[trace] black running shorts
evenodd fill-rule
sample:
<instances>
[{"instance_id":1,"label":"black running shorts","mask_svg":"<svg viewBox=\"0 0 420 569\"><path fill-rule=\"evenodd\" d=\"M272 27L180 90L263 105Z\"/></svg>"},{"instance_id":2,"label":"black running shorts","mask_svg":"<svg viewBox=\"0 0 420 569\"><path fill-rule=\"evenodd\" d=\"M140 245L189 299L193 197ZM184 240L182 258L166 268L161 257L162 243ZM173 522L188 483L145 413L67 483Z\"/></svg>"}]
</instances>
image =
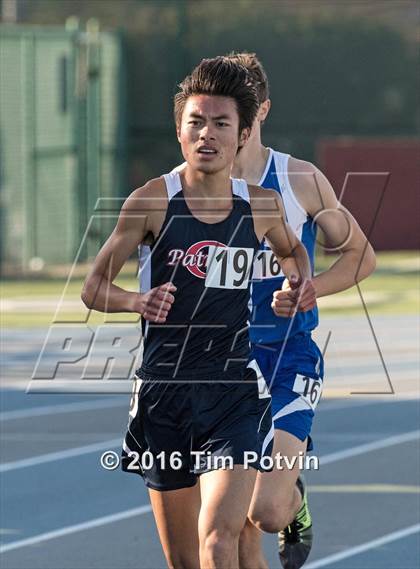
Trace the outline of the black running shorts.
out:
<instances>
[{"instance_id":1,"label":"black running shorts","mask_svg":"<svg viewBox=\"0 0 420 569\"><path fill-rule=\"evenodd\" d=\"M213 377L198 381L194 379L182 381L164 380L141 373L141 378L136 378L131 402L129 422L122 453L122 467L124 471L140 474L149 488L162 491L194 486L200 474L219 468L232 468L235 464L262 470L260 463L262 456L271 456L273 437L271 410L271 400L264 381L257 381L257 373L249 367L243 370L242 375L228 380Z\"/></svg>"}]
</instances>

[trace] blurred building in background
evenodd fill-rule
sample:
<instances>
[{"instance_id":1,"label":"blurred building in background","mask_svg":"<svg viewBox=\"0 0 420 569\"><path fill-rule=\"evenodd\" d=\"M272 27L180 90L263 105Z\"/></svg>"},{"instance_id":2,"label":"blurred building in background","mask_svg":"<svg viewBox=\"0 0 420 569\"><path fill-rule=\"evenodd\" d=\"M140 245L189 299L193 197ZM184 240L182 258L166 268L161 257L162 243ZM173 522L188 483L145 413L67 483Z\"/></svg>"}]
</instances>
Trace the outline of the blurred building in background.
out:
<instances>
[{"instance_id":1,"label":"blurred building in background","mask_svg":"<svg viewBox=\"0 0 420 569\"><path fill-rule=\"evenodd\" d=\"M126 141L122 45L120 34L99 32L97 22L90 20L85 30L78 29L77 19L68 19L66 27L2 26L0 41L0 72L1 76L0 121L2 243L1 258L3 273L42 269L45 264L68 264L74 261L98 197L118 196L126 185L125 145ZM97 251L103 238L112 227L103 216L90 222L90 232L78 259L84 259Z\"/></svg>"},{"instance_id":2,"label":"blurred building in background","mask_svg":"<svg viewBox=\"0 0 420 569\"><path fill-rule=\"evenodd\" d=\"M97 196L124 196L146 180L167 171L181 160L172 117L172 99L177 85L201 58L235 51L255 51L265 65L271 84L272 109L264 129L264 143L326 167L338 185L348 170L341 153L339 172L325 162L327 153L319 151L321 141L350 136L356 146L359 139L391 140L403 149L419 135L418 81L417 77L419 13L415 0L338 3L330 0L293 1L237 0L225 3L207 0L146 1L142 0L3 0L3 15L18 23L2 25L2 42L8 41L8 52L3 51L2 60L21 62L10 64L14 74L13 87L8 80L1 89L12 103L2 103L1 154L5 162L5 135L13 137L15 148L23 149L14 132L11 117L18 107L38 126L33 138L32 163L25 172L26 182L16 178L10 191L11 176L2 168L3 197L2 213L14 213L8 195L26 192L26 203L15 203L15 210L37 207L51 216L47 217L23 218L32 225L31 250L22 257L24 269L32 257L46 258L47 262L67 262L81 236L82 227L90 219ZM43 25L42 33L47 35L47 26L60 26L64 38L60 49L47 42L41 55L19 39L22 53L12 50L10 36L35 34L28 25ZM395 160L391 179L398 180L398 198L410 204L406 221L412 231L416 219L416 180L411 174L401 177L396 169L403 167L404 160ZM27 72L18 70L28 56L38 75L37 106L24 107L29 98ZM56 245L54 255L47 255L55 216L64 234L74 234L65 247ZM352 191L351 211L365 223L361 193ZM73 16L78 18L82 30L93 17L99 22L100 31L91 23L91 31L64 30ZM393 216L382 220L383 231L398 232ZM93 230L89 239L92 252L103 238L102 232ZM59 106L66 104L75 108L75 119L65 118ZM2 251L3 264L15 245L9 239ZM64 146L74 149L60 165L58 153ZM45 231L44 246L35 250L36 234ZM42 180L31 169L42 160ZM55 168L64 183L51 182ZM387 153L374 165L390 164ZM389 247L389 241L378 237L376 245ZM74 148L85 149L76 160ZM36 179L36 190L30 188L30 179ZM63 192L63 199L57 202L57 193ZM57 203L66 204L64 209L57 208ZM62 93L66 81L66 99ZM50 163L45 153L48 147Z\"/></svg>"},{"instance_id":3,"label":"blurred building in background","mask_svg":"<svg viewBox=\"0 0 420 569\"><path fill-rule=\"evenodd\" d=\"M420 140L387 137L383 139L340 137L332 139L321 139L317 147L318 153L318 162L332 184L342 204L355 215L364 232L377 251L420 250Z\"/></svg>"}]
</instances>

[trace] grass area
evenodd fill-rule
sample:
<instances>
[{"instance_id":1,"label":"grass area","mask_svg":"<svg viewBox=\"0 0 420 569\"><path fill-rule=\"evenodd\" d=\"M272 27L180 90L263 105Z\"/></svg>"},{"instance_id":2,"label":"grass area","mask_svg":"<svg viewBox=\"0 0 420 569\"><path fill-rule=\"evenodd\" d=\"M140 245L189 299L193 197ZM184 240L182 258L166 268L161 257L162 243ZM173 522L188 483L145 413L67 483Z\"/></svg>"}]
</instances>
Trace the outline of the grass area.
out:
<instances>
[{"instance_id":1,"label":"grass area","mask_svg":"<svg viewBox=\"0 0 420 569\"><path fill-rule=\"evenodd\" d=\"M83 280L79 276L67 284L65 279L4 280L1 284L1 295L3 306L2 327L25 327L48 326L53 322L57 307L62 297L64 301L58 312L58 318L54 321L79 323L88 322L92 325L115 322L131 324L139 320L138 315L126 314L118 314L106 315L87 311L80 300L80 293ZM379 253L377 271L360 285L360 290L370 314L411 314L418 313L420 306L419 256L413 252ZM318 301L322 314L329 315L362 314L363 306L357 287ZM137 284L135 263L130 263L116 283L120 286L132 290L136 290ZM329 256L319 256L317 260L317 271L325 270L334 260Z\"/></svg>"},{"instance_id":2,"label":"grass area","mask_svg":"<svg viewBox=\"0 0 420 569\"><path fill-rule=\"evenodd\" d=\"M405 275L390 275L378 273L360 284L360 295L356 287L329 297L318 300L322 314L336 314L361 313L363 309L363 300L371 314L411 314L418 313L420 306L419 280L418 276L413 274Z\"/></svg>"},{"instance_id":3,"label":"grass area","mask_svg":"<svg viewBox=\"0 0 420 569\"><path fill-rule=\"evenodd\" d=\"M58 301L64 293L66 298L77 299L80 295L83 283L83 279L77 278L67 283L66 279L50 279L46 280L42 279L30 280L10 280L2 281L0 288L1 296L3 300L9 299L34 298L43 300L53 298ZM116 281L117 285L132 290L136 290L137 281L135 277L126 275Z\"/></svg>"}]
</instances>

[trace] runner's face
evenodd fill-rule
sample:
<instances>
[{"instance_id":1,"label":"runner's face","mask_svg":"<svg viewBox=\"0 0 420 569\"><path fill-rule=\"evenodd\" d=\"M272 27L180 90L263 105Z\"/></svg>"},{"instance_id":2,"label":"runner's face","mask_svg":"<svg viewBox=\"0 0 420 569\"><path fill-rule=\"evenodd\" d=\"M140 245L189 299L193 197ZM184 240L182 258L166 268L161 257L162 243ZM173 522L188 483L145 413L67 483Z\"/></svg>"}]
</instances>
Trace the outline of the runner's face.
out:
<instances>
[{"instance_id":1,"label":"runner's face","mask_svg":"<svg viewBox=\"0 0 420 569\"><path fill-rule=\"evenodd\" d=\"M227 97L204 95L196 95L188 98L182 115L181 122L177 132L183 155L188 164L196 170L205 173L215 173L224 169L229 171L238 150L238 144L243 144L249 135L249 129L243 130L240 140L238 140L239 118L234 99Z\"/></svg>"}]
</instances>

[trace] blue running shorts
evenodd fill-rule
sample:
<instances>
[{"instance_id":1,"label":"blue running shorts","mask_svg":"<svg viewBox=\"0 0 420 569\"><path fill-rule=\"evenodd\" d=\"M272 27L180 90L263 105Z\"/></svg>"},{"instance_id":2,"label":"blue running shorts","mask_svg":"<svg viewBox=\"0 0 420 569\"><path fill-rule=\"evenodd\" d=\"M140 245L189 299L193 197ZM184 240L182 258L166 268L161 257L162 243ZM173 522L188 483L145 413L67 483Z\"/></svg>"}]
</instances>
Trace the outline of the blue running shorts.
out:
<instances>
[{"instance_id":1,"label":"blue running shorts","mask_svg":"<svg viewBox=\"0 0 420 569\"><path fill-rule=\"evenodd\" d=\"M308 438L307 451L313 450L313 446L310 434L315 410L321 396L323 384L324 368L323 355L309 333L299 333L285 341L274 343L253 345L251 358L256 360L260 370L269 388L272 398L272 412L274 428L286 431L292 434L302 441Z\"/></svg>"}]
</instances>

